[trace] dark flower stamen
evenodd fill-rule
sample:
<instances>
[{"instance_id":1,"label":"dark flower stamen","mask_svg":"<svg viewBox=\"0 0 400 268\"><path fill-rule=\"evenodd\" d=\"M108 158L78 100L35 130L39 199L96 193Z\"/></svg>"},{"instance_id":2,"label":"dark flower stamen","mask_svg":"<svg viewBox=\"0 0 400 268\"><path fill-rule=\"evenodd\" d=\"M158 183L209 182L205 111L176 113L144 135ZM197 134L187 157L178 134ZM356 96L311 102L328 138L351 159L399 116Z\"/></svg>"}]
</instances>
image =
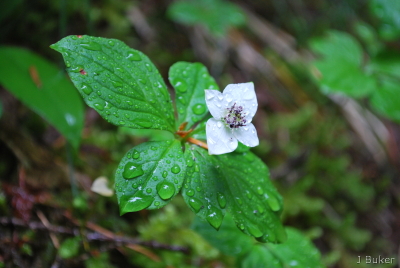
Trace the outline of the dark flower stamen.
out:
<instances>
[{"instance_id":1,"label":"dark flower stamen","mask_svg":"<svg viewBox=\"0 0 400 268\"><path fill-rule=\"evenodd\" d=\"M242 116L243 108L242 106L236 106L236 103L234 103L234 104L232 107L228 108L226 108L228 112L226 116L222 118L231 129L240 127L245 126L246 122L247 122L244 116L243 114Z\"/></svg>"}]
</instances>

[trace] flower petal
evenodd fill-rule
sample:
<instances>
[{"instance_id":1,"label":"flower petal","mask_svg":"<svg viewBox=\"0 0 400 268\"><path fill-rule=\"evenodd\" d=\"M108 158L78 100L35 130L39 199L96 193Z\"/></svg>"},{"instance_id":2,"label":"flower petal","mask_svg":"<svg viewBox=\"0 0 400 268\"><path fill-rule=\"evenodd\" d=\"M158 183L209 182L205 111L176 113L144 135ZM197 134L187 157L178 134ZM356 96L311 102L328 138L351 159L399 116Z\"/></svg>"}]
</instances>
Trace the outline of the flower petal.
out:
<instances>
[{"instance_id":1,"label":"flower petal","mask_svg":"<svg viewBox=\"0 0 400 268\"><path fill-rule=\"evenodd\" d=\"M247 146L252 147L259 145L259 141L256 130L253 124L252 125L251 123L246 126L241 127L236 129L234 129L233 133L235 138L236 138L242 143Z\"/></svg>"},{"instance_id":2,"label":"flower petal","mask_svg":"<svg viewBox=\"0 0 400 268\"><path fill-rule=\"evenodd\" d=\"M254 88L254 84L251 82L247 82L249 83L229 84L224 90L223 95L226 100L232 100L232 106L235 101L238 106L243 106L243 108L247 122L250 123L253 117L257 110L258 104Z\"/></svg>"},{"instance_id":3,"label":"flower petal","mask_svg":"<svg viewBox=\"0 0 400 268\"><path fill-rule=\"evenodd\" d=\"M225 116L225 112L223 107L222 107L224 100L223 94L220 91L216 90L205 90L205 98L207 106L212 116L216 119L220 119Z\"/></svg>"},{"instance_id":4,"label":"flower petal","mask_svg":"<svg viewBox=\"0 0 400 268\"><path fill-rule=\"evenodd\" d=\"M232 130L226 127L221 121L210 118L207 122L206 126L206 130L208 150L210 155L217 155L227 153L234 151L238 147L238 143L237 139L233 135Z\"/></svg>"}]
</instances>

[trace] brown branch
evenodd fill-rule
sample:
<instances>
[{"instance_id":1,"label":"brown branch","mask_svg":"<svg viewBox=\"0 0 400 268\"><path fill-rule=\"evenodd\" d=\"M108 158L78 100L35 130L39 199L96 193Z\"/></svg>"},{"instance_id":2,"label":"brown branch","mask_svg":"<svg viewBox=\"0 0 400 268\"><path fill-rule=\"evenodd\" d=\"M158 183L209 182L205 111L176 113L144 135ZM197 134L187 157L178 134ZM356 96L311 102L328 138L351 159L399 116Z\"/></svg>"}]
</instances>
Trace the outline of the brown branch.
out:
<instances>
[{"instance_id":1,"label":"brown branch","mask_svg":"<svg viewBox=\"0 0 400 268\"><path fill-rule=\"evenodd\" d=\"M163 244L156 241L142 241L142 240L125 236L116 235L110 231L100 227L108 232L104 233L96 232L89 232L85 233L85 236L88 241L105 241L112 242L116 244L135 245L140 245L145 246L156 249L160 249L172 251L178 251L187 254L189 253L189 249L186 247L173 245ZM28 228L32 230L46 230L50 232L72 235L76 236L80 235L79 228L68 228L61 226L56 226L49 224L46 227L42 222L31 221L27 223L22 220L15 218L4 217L0 217L0 224L5 226L8 225L12 225L20 227ZM94 224L90 223L92 228L89 227L87 228L92 229Z\"/></svg>"}]
</instances>

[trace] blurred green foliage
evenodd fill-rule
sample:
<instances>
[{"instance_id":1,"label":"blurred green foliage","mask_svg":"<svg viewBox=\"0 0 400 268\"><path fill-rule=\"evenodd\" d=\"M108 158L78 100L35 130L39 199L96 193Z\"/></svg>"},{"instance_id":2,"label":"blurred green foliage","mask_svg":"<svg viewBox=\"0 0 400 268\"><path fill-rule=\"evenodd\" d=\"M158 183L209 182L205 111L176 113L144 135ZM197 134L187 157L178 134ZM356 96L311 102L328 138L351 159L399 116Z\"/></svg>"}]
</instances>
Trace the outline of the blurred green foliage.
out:
<instances>
[{"instance_id":1,"label":"blurred green foliage","mask_svg":"<svg viewBox=\"0 0 400 268\"><path fill-rule=\"evenodd\" d=\"M233 3L223 0L198 0L194 1L188 0L182 1L177 1L171 4L168 9L168 14L170 18L177 22L191 26L194 25L203 25L213 34L222 38L232 26L241 26L245 24L246 20L244 13L240 8Z\"/></svg>"}]
</instances>

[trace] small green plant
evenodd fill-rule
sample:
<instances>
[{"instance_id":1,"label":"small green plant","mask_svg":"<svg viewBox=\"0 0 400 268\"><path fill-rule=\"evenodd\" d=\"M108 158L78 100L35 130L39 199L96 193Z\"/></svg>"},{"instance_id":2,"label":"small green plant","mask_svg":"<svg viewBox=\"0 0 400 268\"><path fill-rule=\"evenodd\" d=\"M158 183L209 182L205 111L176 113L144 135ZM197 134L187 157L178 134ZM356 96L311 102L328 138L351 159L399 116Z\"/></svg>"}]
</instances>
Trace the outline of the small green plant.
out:
<instances>
[{"instance_id":1,"label":"small green plant","mask_svg":"<svg viewBox=\"0 0 400 268\"><path fill-rule=\"evenodd\" d=\"M196 63L179 62L172 66L169 73L169 80L175 89L176 97L177 118L175 119L173 105L167 87L156 68L144 54L128 47L119 40L82 36L68 36L50 47L62 53L70 76L86 103L112 124L137 129L151 129L171 132L174 138L167 140L142 143L128 151L121 161L115 175L115 186L121 214L146 209L157 209L166 205L180 191L191 210L217 230L221 225L226 211L230 212L239 230L264 242L282 242L287 238L279 218L283 208L282 199L270 181L268 167L244 145L237 147L238 142L231 137L222 135L225 130L217 131L213 138L222 138L222 143L229 146L229 150L223 152L215 149L220 155L210 155L204 142L206 135L206 127L205 120L210 118L206 104L205 89L213 91L215 100L208 99L214 106L232 113L246 115L249 121L244 123L244 117L234 124L235 138L251 146L258 144L253 137L248 141L244 132L253 133L255 128L247 129L257 107L249 105L256 104L254 91L243 92L244 101L248 100L247 109L239 111L242 107L233 100L231 107L220 108L225 102L218 103L222 95L218 90L218 86L202 64ZM217 122L211 128L207 127L207 132L220 127ZM225 89L231 93L233 98L240 95ZM244 91L254 85L246 84ZM208 138L209 147L213 143ZM233 151L233 153L220 154Z\"/></svg>"}]
</instances>

